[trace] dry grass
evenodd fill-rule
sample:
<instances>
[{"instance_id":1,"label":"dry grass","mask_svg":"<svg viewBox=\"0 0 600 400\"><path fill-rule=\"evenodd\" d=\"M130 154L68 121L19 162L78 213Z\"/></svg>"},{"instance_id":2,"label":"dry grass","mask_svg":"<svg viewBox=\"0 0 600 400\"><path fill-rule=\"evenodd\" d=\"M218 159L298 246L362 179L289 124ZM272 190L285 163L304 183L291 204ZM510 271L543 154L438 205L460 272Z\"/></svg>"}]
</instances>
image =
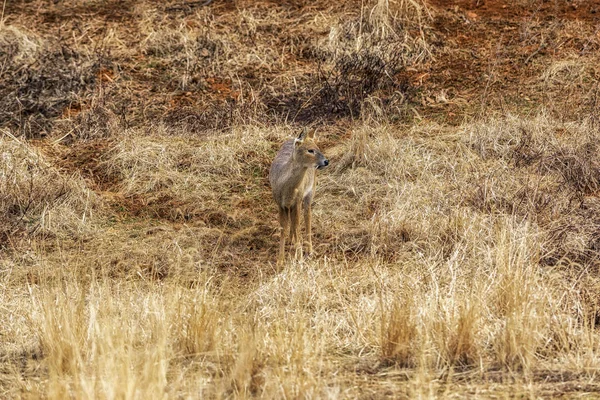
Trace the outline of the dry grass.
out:
<instances>
[{"instance_id":1,"label":"dry grass","mask_svg":"<svg viewBox=\"0 0 600 400\"><path fill-rule=\"evenodd\" d=\"M486 99L481 117L472 118L473 105L459 98L450 105L462 108L462 122L449 124L436 116L447 99L437 86L446 75L427 76L453 56L464 63L466 51L444 32L463 20L431 2L385 0L331 4L323 2L243 2L232 8L228 2L120 5L92 2L40 5L35 14L28 3L18 3L9 13L46 21L31 32L8 20L0 26L0 77L15 77L0 88L6 107L0 115L0 361L0 398L327 398L544 397L597 395L600 389L598 266L600 173L594 56L589 52L527 55L525 89L543 102L538 108L492 101L499 91L503 60L452 94L471 89L473 98ZM277 220L266 177L269 165L281 143L297 132L298 123L318 125L318 140L332 167L319 172L313 215L315 256L302 261L287 260L282 271L276 271ZM518 43L539 45L543 35L554 46L561 31L574 34L566 46L596 47L589 23L569 22L547 26L532 17L516 31ZM34 101L41 114L18 114L14 94ZM459 26L481 32L484 13ZM69 31L54 42L46 38L58 22ZM58 61L52 55L61 41L71 49ZM577 106L569 109L558 94L562 90ZM505 93L509 102L517 88L510 86Z\"/></svg>"},{"instance_id":2,"label":"dry grass","mask_svg":"<svg viewBox=\"0 0 600 400\"><path fill-rule=\"evenodd\" d=\"M84 94L95 82L95 73L99 63L97 55L88 56L51 40L43 40L22 28L3 24L0 28L0 60L1 64L0 73L3 83L0 87L0 126L11 128L15 131L30 138L47 135L51 131L54 120L59 118L65 109L78 101L80 95Z\"/></svg>"},{"instance_id":3,"label":"dry grass","mask_svg":"<svg viewBox=\"0 0 600 400\"><path fill-rule=\"evenodd\" d=\"M470 184L475 172L498 175L488 183L489 202L510 201L521 178L506 186L508 175L540 173L530 165L522 171L511 166L517 145L496 136L495 124L507 126L560 126L557 122L540 119L532 121L513 118L456 128L425 125L403 130L385 125L356 128L355 139L329 152L337 167L322 174L315 212L319 242L316 260L288 264L284 271L274 275L271 256L254 261L253 279L232 275L222 262L229 252L231 265L243 265L240 257L247 257L235 238L223 239L224 232L244 232L236 224L236 207L216 195L236 198L219 185L245 182L246 197L266 195L268 189L241 173L258 162L239 156L247 151L269 153L270 144L288 133L261 129L248 136L241 131L205 138L199 143L174 137L161 141L160 130L147 136L131 133L107 153L106 166L120 172L116 187L124 195L147 199L166 196L191 207L223 204L220 209L229 223L198 221L205 211L196 210L183 230L170 228L170 218L150 223L121 221L97 230L90 242L71 245L36 249L28 268L13 254L4 283L35 281L29 291L8 295L8 308L25 317L9 329L26 333L28 351L19 357L38 371L30 376L19 371L4 389L58 397L70 392L77 397L169 397L198 392L211 397L355 397L364 373L373 377L363 389L377 395L390 391L410 397L436 395L456 385L493 385L498 373L524 383L510 388L542 394L545 379L566 371L578 383L592 379L598 367L594 310L583 293L596 280L583 280L595 259L582 259L589 269L566 281L560 268L541 268L548 247L553 245L555 226L570 216L560 209L551 216L533 211L521 215L506 209L491 209L474 202L479 189ZM186 170L177 167L186 157L194 160ZM561 173L542 170L559 182ZM356 142L368 137L362 152ZM19 369L12 354L10 368ZM272 254L276 238L269 238ZM23 302L31 305L21 312ZM61 264L64 272L54 273Z\"/></svg>"},{"instance_id":4,"label":"dry grass","mask_svg":"<svg viewBox=\"0 0 600 400\"><path fill-rule=\"evenodd\" d=\"M96 216L100 209L101 201L96 194L88 189L82 179L76 175L69 176L61 173L46 160L44 156L32 145L15 137L8 131L3 131L3 135L0 139L0 153L2 160L0 167L0 206L3 211L0 221L0 242L3 246L12 240L16 240L23 235L32 236L43 236L51 238L81 237L92 232L97 221Z\"/></svg>"}]
</instances>

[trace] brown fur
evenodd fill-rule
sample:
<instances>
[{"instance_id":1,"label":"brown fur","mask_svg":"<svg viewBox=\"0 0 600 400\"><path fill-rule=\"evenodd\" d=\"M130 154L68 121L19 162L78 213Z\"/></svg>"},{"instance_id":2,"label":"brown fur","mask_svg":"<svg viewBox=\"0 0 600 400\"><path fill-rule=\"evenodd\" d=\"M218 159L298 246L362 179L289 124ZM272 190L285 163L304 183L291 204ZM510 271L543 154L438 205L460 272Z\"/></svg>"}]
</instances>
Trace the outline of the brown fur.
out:
<instances>
[{"instance_id":1,"label":"brown fur","mask_svg":"<svg viewBox=\"0 0 600 400\"><path fill-rule=\"evenodd\" d=\"M304 130L298 138L286 141L277 154L271 166L269 177L273 193L273 197L279 208L279 219L281 227L281 235L278 258L278 265L284 261L286 239L290 234L292 243L296 246L297 251L302 249L302 245L299 232L300 218L300 212L303 211L308 242L308 252L312 254L311 225L311 206L316 184L315 177L316 168L325 168L329 162L316 145L313 131Z\"/></svg>"}]
</instances>

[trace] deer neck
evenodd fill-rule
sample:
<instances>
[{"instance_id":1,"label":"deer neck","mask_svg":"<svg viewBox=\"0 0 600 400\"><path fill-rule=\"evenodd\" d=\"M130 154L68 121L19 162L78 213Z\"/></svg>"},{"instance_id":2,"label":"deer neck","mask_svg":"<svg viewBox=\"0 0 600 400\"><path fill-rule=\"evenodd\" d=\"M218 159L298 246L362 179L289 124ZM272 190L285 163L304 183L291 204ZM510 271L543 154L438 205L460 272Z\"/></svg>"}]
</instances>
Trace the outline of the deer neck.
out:
<instances>
[{"instance_id":1,"label":"deer neck","mask_svg":"<svg viewBox=\"0 0 600 400\"><path fill-rule=\"evenodd\" d=\"M301 164L295 163L292 160L291 173L290 180L293 187L297 187L304 179L309 169L309 167L307 167Z\"/></svg>"}]
</instances>

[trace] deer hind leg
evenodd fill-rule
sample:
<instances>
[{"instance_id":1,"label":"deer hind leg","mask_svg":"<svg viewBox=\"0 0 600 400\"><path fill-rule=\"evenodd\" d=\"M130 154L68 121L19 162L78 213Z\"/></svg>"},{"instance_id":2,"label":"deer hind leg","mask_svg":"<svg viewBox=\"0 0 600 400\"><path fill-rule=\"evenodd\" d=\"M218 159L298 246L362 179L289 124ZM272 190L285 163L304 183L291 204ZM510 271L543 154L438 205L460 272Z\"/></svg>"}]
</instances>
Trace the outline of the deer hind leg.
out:
<instances>
[{"instance_id":1,"label":"deer hind leg","mask_svg":"<svg viewBox=\"0 0 600 400\"><path fill-rule=\"evenodd\" d=\"M285 257L285 245L286 239L288 235L290 223L290 209L280 208L279 211L279 219L281 227L280 230L280 243L277 264L279 266L283 264Z\"/></svg>"},{"instance_id":2,"label":"deer hind leg","mask_svg":"<svg viewBox=\"0 0 600 400\"><path fill-rule=\"evenodd\" d=\"M300 209L299 205L293 206L290 210L290 220L291 224L290 228L292 240L292 244L294 245L295 249L295 255L296 259L301 258L302 256L302 241L300 235Z\"/></svg>"},{"instance_id":3,"label":"deer hind leg","mask_svg":"<svg viewBox=\"0 0 600 400\"><path fill-rule=\"evenodd\" d=\"M307 239L308 254L311 255L313 250L312 247L312 233L311 220L312 216L311 205L311 198L307 196L303 201L304 219L306 231Z\"/></svg>"}]
</instances>

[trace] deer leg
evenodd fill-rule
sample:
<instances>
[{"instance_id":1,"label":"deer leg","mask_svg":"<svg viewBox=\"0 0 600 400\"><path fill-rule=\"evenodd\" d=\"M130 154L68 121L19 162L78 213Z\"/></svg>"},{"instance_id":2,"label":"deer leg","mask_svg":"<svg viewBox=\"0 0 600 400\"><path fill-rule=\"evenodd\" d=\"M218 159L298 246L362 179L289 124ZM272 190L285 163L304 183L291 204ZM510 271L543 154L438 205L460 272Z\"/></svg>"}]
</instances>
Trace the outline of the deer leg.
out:
<instances>
[{"instance_id":1,"label":"deer leg","mask_svg":"<svg viewBox=\"0 0 600 400\"><path fill-rule=\"evenodd\" d=\"M280 266L283 264L285 256L285 246L286 238L288 234L289 230L289 226L290 214L289 209L279 208L279 219L281 227L280 230L281 234L280 235L280 241L279 252L278 256L277 265Z\"/></svg>"},{"instance_id":2,"label":"deer leg","mask_svg":"<svg viewBox=\"0 0 600 400\"><path fill-rule=\"evenodd\" d=\"M297 240L297 231L296 226L297 228L296 219L296 215L297 211L295 207L291 207L293 208L290 208L290 228L291 244L295 244Z\"/></svg>"},{"instance_id":3,"label":"deer leg","mask_svg":"<svg viewBox=\"0 0 600 400\"><path fill-rule=\"evenodd\" d=\"M299 255L302 256L302 243L300 235L300 215L299 204L291 208L290 219L291 223L290 232L291 230L292 242L294 246L296 254L295 255L296 259L298 259Z\"/></svg>"},{"instance_id":4,"label":"deer leg","mask_svg":"<svg viewBox=\"0 0 600 400\"><path fill-rule=\"evenodd\" d=\"M308 255L312 254L312 233L311 228L312 230L311 223L312 214L311 207L311 202L309 198L304 198L304 219L306 231L308 246Z\"/></svg>"}]
</instances>

